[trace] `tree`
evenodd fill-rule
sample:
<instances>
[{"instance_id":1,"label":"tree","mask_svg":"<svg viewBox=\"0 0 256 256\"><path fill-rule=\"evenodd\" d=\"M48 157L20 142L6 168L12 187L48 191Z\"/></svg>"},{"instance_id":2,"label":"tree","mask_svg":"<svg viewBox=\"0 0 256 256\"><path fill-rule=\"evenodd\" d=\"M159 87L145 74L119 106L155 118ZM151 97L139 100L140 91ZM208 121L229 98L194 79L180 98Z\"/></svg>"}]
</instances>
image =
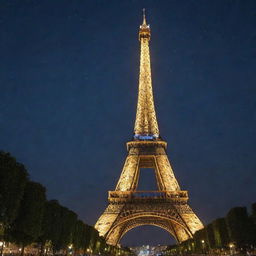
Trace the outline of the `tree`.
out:
<instances>
[{"instance_id":1,"label":"tree","mask_svg":"<svg viewBox=\"0 0 256 256\"><path fill-rule=\"evenodd\" d=\"M87 229L88 225L84 223L83 222L83 227L81 244L81 249L83 250L83 254L86 254L87 248L88 250L88 246L89 242L88 244L89 238Z\"/></svg>"},{"instance_id":2,"label":"tree","mask_svg":"<svg viewBox=\"0 0 256 256\"><path fill-rule=\"evenodd\" d=\"M85 243L86 248L88 248L94 252L92 253L96 253L98 246L97 242L99 238L99 234L97 230L93 227L88 225L86 227L87 232L86 233L87 240L86 241L86 245Z\"/></svg>"},{"instance_id":3,"label":"tree","mask_svg":"<svg viewBox=\"0 0 256 256\"><path fill-rule=\"evenodd\" d=\"M237 207L232 209L227 213L226 220L227 223L229 236L231 240L231 242L234 242L238 248L245 248L251 243L252 227L251 222L249 219L246 207Z\"/></svg>"},{"instance_id":4,"label":"tree","mask_svg":"<svg viewBox=\"0 0 256 256\"><path fill-rule=\"evenodd\" d=\"M194 235L195 247L196 252L199 253L205 253L207 249L208 245L207 244L207 235L206 230L204 227L203 229L196 231Z\"/></svg>"},{"instance_id":5,"label":"tree","mask_svg":"<svg viewBox=\"0 0 256 256\"><path fill-rule=\"evenodd\" d=\"M2 227L2 236L4 231L14 220L17 216L21 200L23 196L25 185L28 180L28 174L24 166L16 161L16 159L9 154L2 151L0 151L0 224Z\"/></svg>"},{"instance_id":6,"label":"tree","mask_svg":"<svg viewBox=\"0 0 256 256\"><path fill-rule=\"evenodd\" d=\"M252 216L251 214L252 218L252 219L255 225L256 225L256 203L253 203L251 207L252 211Z\"/></svg>"},{"instance_id":7,"label":"tree","mask_svg":"<svg viewBox=\"0 0 256 256\"><path fill-rule=\"evenodd\" d=\"M55 224L58 231L56 234L58 234L58 236L54 237L52 241L54 253L58 250L63 249L67 249L67 247L72 241L73 234L75 229L75 225L77 220L77 216L74 212L69 210L68 208L62 206L61 205L58 213L60 217L59 218L56 222Z\"/></svg>"},{"instance_id":8,"label":"tree","mask_svg":"<svg viewBox=\"0 0 256 256\"><path fill-rule=\"evenodd\" d=\"M94 228L86 224L85 225L85 233L83 237L83 246L84 250L86 250L90 248L91 235Z\"/></svg>"},{"instance_id":9,"label":"tree","mask_svg":"<svg viewBox=\"0 0 256 256\"><path fill-rule=\"evenodd\" d=\"M84 239L86 226L85 225L81 220L77 220L74 231L73 236L73 243L75 255L79 249L82 249L84 244L83 245Z\"/></svg>"},{"instance_id":10,"label":"tree","mask_svg":"<svg viewBox=\"0 0 256 256\"><path fill-rule=\"evenodd\" d=\"M252 208L252 213L250 217L250 218L252 225L252 243L255 247L256 245L256 203L254 203L253 205L252 203L251 210Z\"/></svg>"},{"instance_id":11,"label":"tree","mask_svg":"<svg viewBox=\"0 0 256 256\"><path fill-rule=\"evenodd\" d=\"M213 224L211 223L207 225L205 229L206 229L207 237L207 241L209 245L209 248L214 249L215 249L216 246L215 241L214 233Z\"/></svg>"},{"instance_id":12,"label":"tree","mask_svg":"<svg viewBox=\"0 0 256 256\"><path fill-rule=\"evenodd\" d=\"M9 234L10 234L10 240L16 243L21 245L22 247L21 255L23 255L25 246L35 241L39 236L41 231L41 227L43 216L46 198L45 192L45 188L40 184L35 182L29 181L26 185L20 208L16 219L11 226Z\"/></svg>"},{"instance_id":13,"label":"tree","mask_svg":"<svg viewBox=\"0 0 256 256\"><path fill-rule=\"evenodd\" d=\"M193 239L189 239L184 241L180 244L179 248L180 246L180 251L183 255L184 252L185 254L192 253L194 249L194 244Z\"/></svg>"},{"instance_id":14,"label":"tree","mask_svg":"<svg viewBox=\"0 0 256 256\"><path fill-rule=\"evenodd\" d=\"M225 218L218 218L212 222L213 226L215 242L216 246L216 248L225 248L228 244L230 241L227 226Z\"/></svg>"},{"instance_id":15,"label":"tree","mask_svg":"<svg viewBox=\"0 0 256 256\"><path fill-rule=\"evenodd\" d=\"M44 213L42 221L42 228L40 237L38 239L41 245L41 250L40 254L42 255L45 245L47 241L57 241L61 232L61 221L60 223L61 217L61 207L57 200L49 200L51 201L47 201L46 200Z\"/></svg>"}]
</instances>

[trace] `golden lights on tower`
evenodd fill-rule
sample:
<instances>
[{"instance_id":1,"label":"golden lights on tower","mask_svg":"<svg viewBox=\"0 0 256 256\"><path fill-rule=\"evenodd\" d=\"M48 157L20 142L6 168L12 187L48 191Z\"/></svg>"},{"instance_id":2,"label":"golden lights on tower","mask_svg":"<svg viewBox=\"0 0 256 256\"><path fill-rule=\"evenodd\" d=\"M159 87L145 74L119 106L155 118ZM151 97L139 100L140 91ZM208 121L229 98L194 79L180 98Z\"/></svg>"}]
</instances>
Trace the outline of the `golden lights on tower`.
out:
<instances>
[{"instance_id":1,"label":"golden lights on tower","mask_svg":"<svg viewBox=\"0 0 256 256\"><path fill-rule=\"evenodd\" d=\"M149 43L151 36L150 26L146 22L145 10L143 10L143 22L139 29L139 39L141 47L140 52L140 67L139 78L138 99L134 131L134 140L127 142L127 148L128 154L126 159L118 182L114 191L109 191L108 200L108 205L104 212L100 217L95 225L101 236L104 236L109 244L116 245L125 234L130 230L138 226L145 225L152 225L157 226L166 230L179 242L180 242L192 237L195 232L203 227L202 223L187 203L188 199L188 192L181 190L173 171L166 152L167 143L159 138L159 131L154 103L151 74ZM158 187L158 191L137 191L139 177L141 168L154 168Z\"/></svg>"},{"instance_id":2,"label":"golden lights on tower","mask_svg":"<svg viewBox=\"0 0 256 256\"><path fill-rule=\"evenodd\" d=\"M139 40L141 45L140 58L139 86L138 95L138 99L136 117L134 130L135 138L136 139L151 137L155 139L159 138L159 130L156 115L153 96L151 72L150 55L149 46L150 36L151 38L150 26L146 22L145 9L143 9L143 22L139 30Z\"/></svg>"}]
</instances>

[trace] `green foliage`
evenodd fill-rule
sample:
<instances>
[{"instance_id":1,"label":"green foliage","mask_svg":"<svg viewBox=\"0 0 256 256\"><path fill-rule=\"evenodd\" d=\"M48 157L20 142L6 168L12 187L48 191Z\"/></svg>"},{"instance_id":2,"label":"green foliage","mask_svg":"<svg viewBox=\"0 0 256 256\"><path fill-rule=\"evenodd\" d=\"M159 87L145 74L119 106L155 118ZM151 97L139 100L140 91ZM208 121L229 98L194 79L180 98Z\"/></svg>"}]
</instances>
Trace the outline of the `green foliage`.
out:
<instances>
[{"instance_id":1,"label":"green foliage","mask_svg":"<svg viewBox=\"0 0 256 256\"><path fill-rule=\"evenodd\" d=\"M208 247L207 242L207 233L205 228L202 229L197 231L196 231L194 235L195 249L195 250L197 253L201 253L205 252Z\"/></svg>"},{"instance_id":2,"label":"green foliage","mask_svg":"<svg viewBox=\"0 0 256 256\"><path fill-rule=\"evenodd\" d=\"M75 229L75 227L77 220L77 214L65 207L62 207L62 230L60 236L61 240L62 238L63 247L67 246L72 243L72 240Z\"/></svg>"},{"instance_id":3,"label":"green foliage","mask_svg":"<svg viewBox=\"0 0 256 256\"><path fill-rule=\"evenodd\" d=\"M253 204L252 204L251 208L252 210L250 218L251 223L252 227L251 230L252 228L251 235L251 242L254 246L255 248L256 244L256 203L255 203Z\"/></svg>"},{"instance_id":4,"label":"green foliage","mask_svg":"<svg viewBox=\"0 0 256 256\"><path fill-rule=\"evenodd\" d=\"M256 203L253 203L251 207L252 211L252 215L251 216L254 223L256 226Z\"/></svg>"},{"instance_id":5,"label":"green foliage","mask_svg":"<svg viewBox=\"0 0 256 256\"><path fill-rule=\"evenodd\" d=\"M52 242L54 250L58 250L67 248L68 245L72 243L72 237L75 229L75 225L77 220L77 215L66 207L60 206L57 210L55 217L57 217L55 220L54 226L56 230L56 232L54 232L54 236L52 238Z\"/></svg>"},{"instance_id":6,"label":"green foliage","mask_svg":"<svg viewBox=\"0 0 256 256\"><path fill-rule=\"evenodd\" d=\"M95 253L99 253L103 252L106 245L106 243L103 237L98 236L95 244Z\"/></svg>"},{"instance_id":7,"label":"green foliage","mask_svg":"<svg viewBox=\"0 0 256 256\"><path fill-rule=\"evenodd\" d=\"M182 253L190 253L194 252L194 243L193 239L189 239L181 243L181 247L179 251Z\"/></svg>"},{"instance_id":8,"label":"green foliage","mask_svg":"<svg viewBox=\"0 0 256 256\"><path fill-rule=\"evenodd\" d=\"M77 220L76 224L75 225L73 236L73 243L75 250L82 249L84 244L83 245L84 241L84 239L86 232L85 234L86 230L85 232L86 227L84 223L80 220Z\"/></svg>"},{"instance_id":9,"label":"green foliage","mask_svg":"<svg viewBox=\"0 0 256 256\"><path fill-rule=\"evenodd\" d=\"M206 226L202 229L195 232L193 237L176 245L172 245L167 247L163 254L166 256L172 255L195 254L203 254L212 253L223 254L230 253L230 243L234 244L235 249L251 250L256 244L256 227L255 223L256 207L256 202L252 206L252 212L251 216L248 216L247 211L245 207L237 207L230 210L225 218L219 218L215 220L211 223Z\"/></svg>"},{"instance_id":10,"label":"green foliage","mask_svg":"<svg viewBox=\"0 0 256 256\"><path fill-rule=\"evenodd\" d=\"M24 166L16 161L16 159L9 154L4 152L0 151L0 222L3 225L2 230L3 235L3 228L9 226L14 220L17 216L21 200L23 196L25 185L28 179L28 174Z\"/></svg>"},{"instance_id":11,"label":"green foliage","mask_svg":"<svg viewBox=\"0 0 256 256\"><path fill-rule=\"evenodd\" d=\"M229 242L230 242L227 226L225 218L218 218L212 222L213 226L215 242L216 248L222 248L227 247Z\"/></svg>"},{"instance_id":12,"label":"green foliage","mask_svg":"<svg viewBox=\"0 0 256 256\"><path fill-rule=\"evenodd\" d=\"M45 188L41 184L29 181L26 185L20 208L18 214L17 218L11 226L10 233L10 238L17 243L23 245L27 245L31 243L36 240L39 236L41 232L41 226L42 222L45 203L46 199L45 192Z\"/></svg>"},{"instance_id":13,"label":"green foliage","mask_svg":"<svg viewBox=\"0 0 256 256\"><path fill-rule=\"evenodd\" d=\"M89 227L89 233L90 231L89 236L90 237L89 244L89 248L91 248L93 252L96 252L97 250L97 240L99 239L99 235L98 231L93 228L94 227Z\"/></svg>"},{"instance_id":14,"label":"green foliage","mask_svg":"<svg viewBox=\"0 0 256 256\"><path fill-rule=\"evenodd\" d=\"M214 249L216 247L214 233L214 228L212 223L208 224L206 227L207 239L207 243L209 247L209 248Z\"/></svg>"},{"instance_id":15,"label":"green foliage","mask_svg":"<svg viewBox=\"0 0 256 256\"><path fill-rule=\"evenodd\" d=\"M251 240L251 236L252 228L251 223L249 219L246 207L237 207L232 209L227 213L226 219L230 240L235 243L238 247L242 248L247 246L250 244Z\"/></svg>"},{"instance_id":16,"label":"green foliage","mask_svg":"<svg viewBox=\"0 0 256 256\"><path fill-rule=\"evenodd\" d=\"M77 215L72 211L67 208L60 205L57 200L46 201L45 188L40 184L28 180L28 174L24 166L16 161L9 153L0 152L0 238L4 237L6 241L12 242L22 246L22 255L25 246L34 242L40 242L41 246L41 255L45 245L52 247L54 254L61 249L66 250L68 246L72 244L72 249L75 254L82 250L85 255L87 248L92 254L101 253L115 255L126 255L131 254L130 250L126 248L119 248L115 246L107 245L105 239L101 237L96 229L88 225L77 219Z\"/></svg>"},{"instance_id":17,"label":"green foliage","mask_svg":"<svg viewBox=\"0 0 256 256\"><path fill-rule=\"evenodd\" d=\"M86 225L85 234L84 248L87 249L91 248L91 241L93 232L95 232L93 227L92 227L88 225Z\"/></svg>"},{"instance_id":18,"label":"green foliage","mask_svg":"<svg viewBox=\"0 0 256 256\"><path fill-rule=\"evenodd\" d=\"M54 241L58 240L59 235L61 231L61 225L60 221L61 215L60 210L61 212L61 207L57 200L50 200L52 201L47 201L45 204L45 209L43 218L42 223L42 227L41 234L38 240L40 241L43 246L46 242L47 241Z\"/></svg>"}]
</instances>

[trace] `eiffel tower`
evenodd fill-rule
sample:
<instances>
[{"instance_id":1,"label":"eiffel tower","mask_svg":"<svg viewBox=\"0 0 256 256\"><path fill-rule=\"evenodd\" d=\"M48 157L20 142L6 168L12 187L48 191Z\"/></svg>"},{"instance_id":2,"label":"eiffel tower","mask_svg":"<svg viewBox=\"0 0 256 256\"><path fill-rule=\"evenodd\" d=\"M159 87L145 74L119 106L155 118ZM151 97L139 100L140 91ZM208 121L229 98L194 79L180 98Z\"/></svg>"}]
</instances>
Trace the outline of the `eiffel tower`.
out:
<instances>
[{"instance_id":1,"label":"eiffel tower","mask_svg":"<svg viewBox=\"0 0 256 256\"><path fill-rule=\"evenodd\" d=\"M116 187L114 191L109 191L108 198L108 206L95 225L100 235L105 237L108 244L116 245L124 235L130 230L138 226L147 225L152 225L157 226L169 232L179 243L192 237L195 232L203 227L202 223L187 203L188 199L188 192L181 189L175 177L166 153L167 143L160 138L158 126L154 104L152 86L150 60L149 43L151 34L150 27L146 22L145 13L143 9L143 23L140 27L139 32L139 40L141 44L140 61L139 88L137 109L133 140L126 143L128 154L124 164L122 172ZM158 189L157 191L137 191L139 177L141 168L154 168Z\"/></svg>"}]
</instances>

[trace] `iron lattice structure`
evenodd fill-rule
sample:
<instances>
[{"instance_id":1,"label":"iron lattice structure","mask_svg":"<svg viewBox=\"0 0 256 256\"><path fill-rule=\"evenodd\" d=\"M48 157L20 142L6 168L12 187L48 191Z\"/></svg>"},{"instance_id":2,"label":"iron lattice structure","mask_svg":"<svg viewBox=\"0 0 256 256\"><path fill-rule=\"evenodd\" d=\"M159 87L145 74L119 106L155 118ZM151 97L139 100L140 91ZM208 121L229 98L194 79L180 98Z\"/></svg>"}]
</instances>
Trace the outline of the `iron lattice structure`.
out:
<instances>
[{"instance_id":1,"label":"iron lattice structure","mask_svg":"<svg viewBox=\"0 0 256 256\"><path fill-rule=\"evenodd\" d=\"M138 226L145 225L152 225L160 227L167 231L179 242L183 241L193 236L196 230L203 228L203 224L188 205L188 195L187 191L182 191L175 177L166 152L167 143L159 137L159 131L154 104L151 75L149 45L150 38L151 34L149 25L147 25L144 13L143 18L143 23L140 27L139 34L139 39L141 44L140 65L139 86L137 110L134 132L134 140L127 143L128 157L127 155L121 175L114 191L109 191L108 199L109 204L104 212L97 221L95 227L99 232L101 236L104 236L109 244L116 245L126 232ZM139 176L141 168L154 168L158 187L158 191L137 191Z\"/></svg>"}]
</instances>

